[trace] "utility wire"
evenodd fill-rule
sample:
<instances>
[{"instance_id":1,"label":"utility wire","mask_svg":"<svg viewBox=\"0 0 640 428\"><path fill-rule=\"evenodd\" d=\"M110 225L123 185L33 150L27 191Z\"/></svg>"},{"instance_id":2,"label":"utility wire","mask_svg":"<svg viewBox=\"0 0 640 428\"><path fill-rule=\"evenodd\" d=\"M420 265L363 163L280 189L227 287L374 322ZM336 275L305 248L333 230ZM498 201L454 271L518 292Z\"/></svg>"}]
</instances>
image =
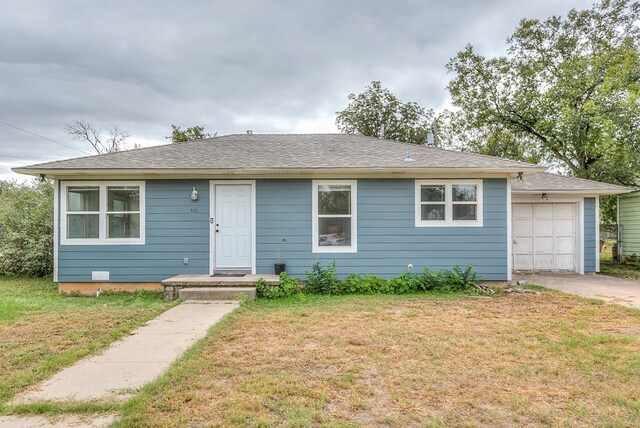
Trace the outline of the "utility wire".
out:
<instances>
[{"instance_id":1,"label":"utility wire","mask_svg":"<svg viewBox=\"0 0 640 428\"><path fill-rule=\"evenodd\" d=\"M63 143L61 143L52 139L35 133L19 127L6 122L0 120L0 123L12 128L16 129L29 134L37 137L54 143L63 146L77 151L83 153L87 155L91 155L93 154L85 151Z\"/></svg>"}]
</instances>

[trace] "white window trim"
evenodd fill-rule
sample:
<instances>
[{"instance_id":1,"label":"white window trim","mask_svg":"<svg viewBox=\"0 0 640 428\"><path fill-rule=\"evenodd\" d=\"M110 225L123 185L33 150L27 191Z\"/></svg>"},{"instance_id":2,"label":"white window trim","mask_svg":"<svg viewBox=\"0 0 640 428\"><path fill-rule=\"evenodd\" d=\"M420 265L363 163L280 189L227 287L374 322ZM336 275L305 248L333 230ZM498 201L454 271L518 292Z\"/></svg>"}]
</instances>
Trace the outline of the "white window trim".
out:
<instances>
[{"instance_id":1,"label":"white window trim","mask_svg":"<svg viewBox=\"0 0 640 428\"><path fill-rule=\"evenodd\" d=\"M357 180L312 180L312 253L357 253ZM351 246L318 246L318 188L323 185L351 185ZM348 217L345 214L341 217Z\"/></svg>"},{"instance_id":2,"label":"white window trim","mask_svg":"<svg viewBox=\"0 0 640 428\"><path fill-rule=\"evenodd\" d=\"M415 227L483 227L483 180L480 179L476 180L463 179L459 180L415 180ZM421 215L421 185L436 185L445 186L445 220L437 221L433 221L422 220ZM477 216L476 220L453 220L453 214L452 185L464 185L471 184L476 185L476 210Z\"/></svg>"},{"instance_id":3,"label":"white window trim","mask_svg":"<svg viewBox=\"0 0 640 428\"><path fill-rule=\"evenodd\" d=\"M61 183L60 202L60 245L145 245L145 213L146 209L145 198L145 181L66 181ZM140 208L140 238L107 238L107 187L113 187L115 186L119 187L134 186L140 187L140 196L139 200ZM99 229L99 238L67 238L67 191L68 187L76 187L78 186L85 186L98 187L100 192Z\"/></svg>"}]
</instances>

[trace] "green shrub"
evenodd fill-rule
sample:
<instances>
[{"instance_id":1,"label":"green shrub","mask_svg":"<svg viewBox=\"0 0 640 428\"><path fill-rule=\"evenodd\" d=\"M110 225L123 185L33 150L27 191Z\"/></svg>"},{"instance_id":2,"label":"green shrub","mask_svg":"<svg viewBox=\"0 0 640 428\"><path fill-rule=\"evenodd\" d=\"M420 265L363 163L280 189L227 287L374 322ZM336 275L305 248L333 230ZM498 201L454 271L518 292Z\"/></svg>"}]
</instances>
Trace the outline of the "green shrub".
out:
<instances>
[{"instance_id":1,"label":"green shrub","mask_svg":"<svg viewBox=\"0 0 640 428\"><path fill-rule=\"evenodd\" d=\"M40 182L35 181L31 184L19 184L15 182L0 181L0 274L11 275L21 275L34 277L50 275L53 270L53 186L50 181Z\"/></svg>"},{"instance_id":2,"label":"green shrub","mask_svg":"<svg viewBox=\"0 0 640 428\"><path fill-rule=\"evenodd\" d=\"M411 272L407 272L399 275L389 280L385 281L383 286L382 293L387 294L404 294L411 293L419 291L418 284L419 286L419 277L415 273Z\"/></svg>"},{"instance_id":3,"label":"green shrub","mask_svg":"<svg viewBox=\"0 0 640 428\"><path fill-rule=\"evenodd\" d=\"M419 289L425 291L471 291L476 290L474 286L480 279L476 271L474 270L473 265L469 264L464 270L455 264L451 270L443 269L437 272L425 268L422 274L418 279L419 285Z\"/></svg>"},{"instance_id":4,"label":"green shrub","mask_svg":"<svg viewBox=\"0 0 640 428\"><path fill-rule=\"evenodd\" d=\"M273 299L289 297L300 293L301 291L302 285L299 279L295 277L288 276L286 272L282 272L280 275L280 285L268 285L263 278L259 278L256 287L256 291L258 296L269 299Z\"/></svg>"},{"instance_id":5,"label":"green shrub","mask_svg":"<svg viewBox=\"0 0 640 428\"><path fill-rule=\"evenodd\" d=\"M625 263L634 267L640 267L640 257L635 253L633 253L633 254L625 259Z\"/></svg>"},{"instance_id":6,"label":"green shrub","mask_svg":"<svg viewBox=\"0 0 640 428\"><path fill-rule=\"evenodd\" d=\"M476 292L475 284L479 282L480 278L471 264L464 269L458 266L453 266L451 270L430 271L426 267L420 275L413 272L406 272L388 280L376 275L368 275L352 274L342 281L337 279L335 260L324 267L319 263L313 265L311 272L306 272L308 280L304 289L297 278L289 277L285 273L281 274L281 286L268 286L263 279L259 280L257 288L259 296L271 299L290 296L298 293L343 295L354 294L404 294L428 291L451 292Z\"/></svg>"},{"instance_id":7,"label":"green shrub","mask_svg":"<svg viewBox=\"0 0 640 428\"><path fill-rule=\"evenodd\" d=\"M332 290L336 288L336 286L339 281L336 272L336 263L335 259L324 268L319 261L312 266L311 272L305 271L307 278L305 289L305 292L309 294L330 294Z\"/></svg>"},{"instance_id":8,"label":"green shrub","mask_svg":"<svg viewBox=\"0 0 640 428\"><path fill-rule=\"evenodd\" d=\"M380 294L386 280L381 277L374 275L366 275L362 277L358 274L352 274L342 281L336 281L331 289L331 294L338 294L342 295L351 294Z\"/></svg>"}]
</instances>

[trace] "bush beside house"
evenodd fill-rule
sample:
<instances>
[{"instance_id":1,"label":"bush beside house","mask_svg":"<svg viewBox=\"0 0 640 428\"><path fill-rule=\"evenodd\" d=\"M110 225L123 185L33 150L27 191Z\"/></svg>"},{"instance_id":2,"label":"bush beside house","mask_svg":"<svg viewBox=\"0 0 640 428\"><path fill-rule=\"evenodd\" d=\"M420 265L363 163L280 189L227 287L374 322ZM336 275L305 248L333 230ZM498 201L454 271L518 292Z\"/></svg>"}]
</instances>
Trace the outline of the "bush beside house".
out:
<instances>
[{"instance_id":1,"label":"bush beside house","mask_svg":"<svg viewBox=\"0 0 640 428\"><path fill-rule=\"evenodd\" d=\"M36 277L50 275L53 270L53 186L50 181L25 184L4 181L0 183L0 274L7 275L18 275Z\"/></svg>"},{"instance_id":2,"label":"bush beside house","mask_svg":"<svg viewBox=\"0 0 640 428\"><path fill-rule=\"evenodd\" d=\"M449 292L477 292L476 284L481 280L471 264L464 268L453 266L451 270L432 271L426 268L422 273L406 272L388 280L376 275L368 275L352 274L343 280L339 280L336 271L336 264L335 260L323 267L319 262L314 264L311 271L306 271L307 281L303 284L299 278L288 276L284 271L280 276L280 286L270 286L261 278L257 285L257 292L260 297L271 299L290 297L299 294L339 295L356 294L403 294L432 291Z\"/></svg>"}]
</instances>

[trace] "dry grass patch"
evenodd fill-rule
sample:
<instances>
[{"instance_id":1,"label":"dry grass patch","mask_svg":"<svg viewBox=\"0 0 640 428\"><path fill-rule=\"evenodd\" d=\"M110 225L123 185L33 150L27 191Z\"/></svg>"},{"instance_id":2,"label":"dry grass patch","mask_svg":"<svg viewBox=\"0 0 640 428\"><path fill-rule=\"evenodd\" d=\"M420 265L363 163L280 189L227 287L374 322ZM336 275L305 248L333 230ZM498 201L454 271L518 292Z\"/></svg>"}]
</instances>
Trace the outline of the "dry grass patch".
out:
<instances>
[{"instance_id":1,"label":"dry grass patch","mask_svg":"<svg viewBox=\"0 0 640 428\"><path fill-rule=\"evenodd\" d=\"M167 376L129 405L119 426L547 426L623 426L640 424L640 312L549 291L542 296L518 295L495 298L414 296L404 297L380 297L364 296L309 299L305 302L258 302L241 309Z\"/></svg>"},{"instance_id":2,"label":"dry grass patch","mask_svg":"<svg viewBox=\"0 0 640 428\"><path fill-rule=\"evenodd\" d=\"M110 343L174 304L165 302L160 293L150 293L102 295L99 299L91 297L71 297L59 295L55 284L46 279L13 279L0 277L0 405L25 388L49 376L64 367L89 354L106 347Z\"/></svg>"}]
</instances>

